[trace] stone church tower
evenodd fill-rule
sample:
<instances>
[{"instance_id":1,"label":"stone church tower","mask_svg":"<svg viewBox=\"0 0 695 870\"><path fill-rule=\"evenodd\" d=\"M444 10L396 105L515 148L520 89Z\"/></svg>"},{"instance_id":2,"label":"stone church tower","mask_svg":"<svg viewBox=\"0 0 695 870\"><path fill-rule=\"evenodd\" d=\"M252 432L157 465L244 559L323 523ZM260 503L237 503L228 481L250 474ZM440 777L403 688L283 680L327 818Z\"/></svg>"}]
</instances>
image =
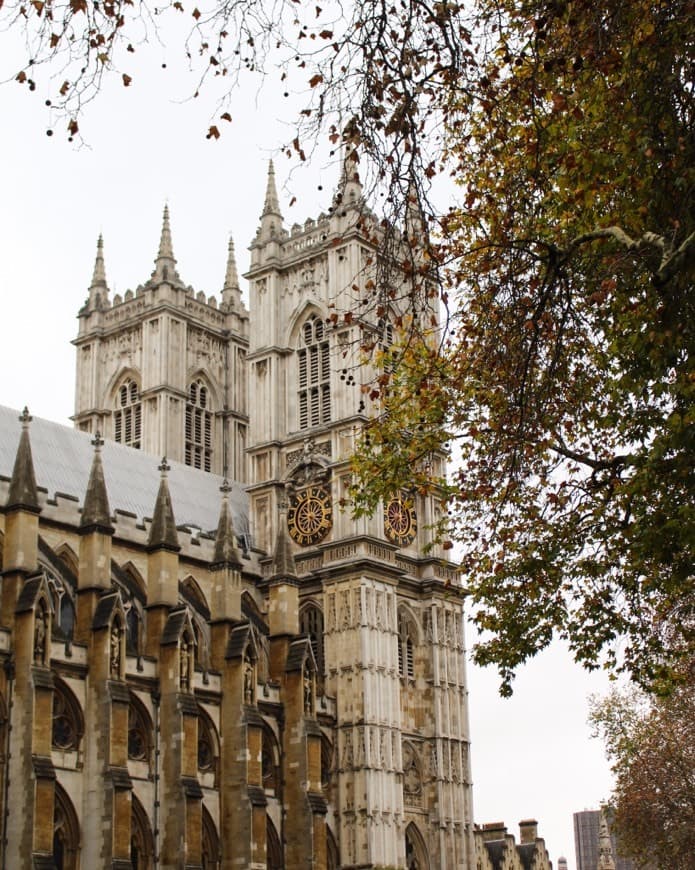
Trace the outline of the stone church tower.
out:
<instances>
[{"instance_id":1,"label":"stone church tower","mask_svg":"<svg viewBox=\"0 0 695 870\"><path fill-rule=\"evenodd\" d=\"M354 286L374 279L375 249L362 227L368 211L357 175L345 169L330 212L285 229L271 163L260 224L250 248L248 312L242 301L232 243L220 302L196 293L179 278L166 208L153 276L135 291L110 298L100 238L88 299L78 317L75 431L35 421L0 412L0 665L16 650L16 674L0 666L0 736L9 721L2 699L12 693L23 720L13 721L9 762L0 755L0 855L34 855L34 866L145 868L149 870L398 868L402 870L471 870L475 867L463 622L463 594L455 568L437 546L425 554L439 506L433 496L398 492L371 517L354 520L346 508L351 455L366 414L359 385L372 379L360 358L358 325L330 314L351 308ZM3 811L2 776L23 790L24 799ZM364 318L363 327L387 341L392 325ZM3 444L19 440L16 456L3 454Z\"/></svg>"},{"instance_id":2,"label":"stone church tower","mask_svg":"<svg viewBox=\"0 0 695 870\"><path fill-rule=\"evenodd\" d=\"M245 482L245 452L248 434L248 409L245 359L248 345L248 313L241 299L233 243L230 239L226 275L219 306L216 299L186 286L178 275L173 249L168 210L165 206L159 249L150 279L135 289L110 300L100 236L89 296L79 314L79 334L74 343L78 349L74 422L81 430L104 435L120 443Z\"/></svg>"},{"instance_id":3,"label":"stone church tower","mask_svg":"<svg viewBox=\"0 0 695 870\"><path fill-rule=\"evenodd\" d=\"M259 544L267 549L285 523L296 546L294 552L298 584L300 630L312 636L324 672L326 695L336 698L339 727L336 750L337 787L329 815L330 827L339 834L341 861L347 866L468 867L472 852L468 726L461 598L447 590L458 581L439 550L423 556L437 508L433 498L398 494L372 518L355 521L340 507L350 480L349 458L364 416L361 404L358 325L330 328L332 311L350 310L354 297L352 286L372 278L376 253L359 228L366 209L357 174L345 171L330 214L284 229L271 165L261 223L251 247L249 376L251 396L250 487L251 511ZM384 332L384 324L373 323L372 330Z\"/></svg>"}]
</instances>

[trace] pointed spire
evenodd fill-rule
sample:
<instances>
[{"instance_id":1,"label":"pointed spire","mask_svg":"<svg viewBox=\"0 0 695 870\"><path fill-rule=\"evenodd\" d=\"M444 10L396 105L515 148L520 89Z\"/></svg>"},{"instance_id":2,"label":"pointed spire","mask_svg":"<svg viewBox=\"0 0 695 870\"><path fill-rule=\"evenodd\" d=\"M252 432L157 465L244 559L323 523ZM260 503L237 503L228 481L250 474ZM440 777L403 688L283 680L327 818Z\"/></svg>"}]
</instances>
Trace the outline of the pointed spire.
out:
<instances>
[{"instance_id":1,"label":"pointed spire","mask_svg":"<svg viewBox=\"0 0 695 870\"><path fill-rule=\"evenodd\" d=\"M160 483L148 539L148 546L149 550L158 549L166 549L176 551L180 549L170 493L169 491L167 474L170 468L164 456L159 468L161 475Z\"/></svg>"},{"instance_id":2,"label":"pointed spire","mask_svg":"<svg viewBox=\"0 0 695 870\"><path fill-rule=\"evenodd\" d=\"M104 442L97 430L93 441L94 453L81 517L80 528L83 533L87 531L100 531L111 535L114 530L111 524L111 515L106 486L104 471L101 456L101 448Z\"/></svg>"},{"instance_id":3,"label":"pointed spire","mask_svg":"<svg viewBox=\"0 0 695 870\"><path fill-rule=\"evenodd\" d=\"M342 156L341 165L341 173L336 192L333 199L333 209L342 204L347 205L360 203L363 198L363 190L358 171L359 156L356 147L348 141L344 141L341 147Z\"/></svg>"},{"instance_id":4,"label":"pointed spire","mask_svg":"<svg viewBox=\"0 0 695 870\"><path fill-rule=\"evenodd\" d=\"M224 286L222 293L222 301L224 305L233 310L241 307L241 291L239 283L234 244L232 236L230 235L228 246L228 254Z\"/></svg>"},{"instance_id":5,"label":"pointed spire","mask_svg":"<svg viewBox=\"0 0 695 870\"><path fill-rule=\"evenodd\" d=\"M600 811L599 830L599 853L598 857L597 870L615 870L615 864L605 811L603 809Z\"/></svg>"},{"instance_id":6,"label":"pointed spire","mask_svg":"<svg viewBox=\"0 0 695 870\"><path fill-rule=\"evenodd\" d=\"M229 495L231 487L225 478L220 489L222 493L222 500L220 514L216 536L213 563L214 567L226 565L237 568L241 566L241 561L236 543L236 535L234 530L231 510L229 502Z\"/></svg>"},{"instance_id":7,"label":"pointed spire","mask_svg":"<svg viewBox=\"0 0 695 870\"><path fill-rule=\"evenodd\" d=\"M103 250L103 237L101 233L98 235L97 248L93 273L90 289L98 287L101 288L107 288Z\"/></svg>"},{"instance_id":8,"label":"pointed spire","mask_svg":"<svg viewBox=\"0 0 695 870\"><path fill-rule=\"evenodd\" d=\"M296 577L296 567L291 544L286 531L286 506L281 504L275 548L273 558L272 574L286 579Z\"/></svg>"},{"instance_id":9,"label":"pointed spire","mask_svg":"<svg viewBox=\"0 0 695 870\"><path fill-rule=\"evenodd\" d=\"M412 243L423 244L425 240L425 236L426 230L424 217L421 206L417 186L415 181L412 177L409 182L405 206L405 228L408 241Z\"/></svg>"},{"instance_id":10,"label":"pointed spire","mask_svg":"<svg viewBox=\"0 0 695 870\"><path fill-rule=\"evenodd\" d=\"M40 509L29 434L29 425L32 419L26 406L18 420L23 424L10 483L6 509L20 509L39 514Z\"/></svg>"},{"instance_id":11,"label":"pointed spire","mask_svg":"<svg viewBox=\"0 0 695 870\"><path fill-rule=\"evenodd\" d=\"M155 260L155 268L152 274L152 279L162 281L168 281L171 283L180 283L180 279L176 268L176 261L173 251L168 204L164 204L163 219L158 254Z\"/></svg>"},{"instance_id":12,"label":"pointed spire","mask_svg":"<svg viewBox=\"0 0 695 870\"><path fill-rule=\"evenodd\" d=\"M276 186L274 167L273 161L270 159L269 164L266 194L262 217L273 215L282 218L279 203Z\"/></svg>"},{"instance_id":13,"label":"pointed spire","mask_svg":"<svg viewBox=\"0 0 695 870\"><path fill-rule=\"evenodd\" d=\"M98 237L96 254L92 278L89 288L89 295L86 304L86 310L98 310L108 306L108 296L109 290L106 279L103 249L103 237L101 232Z\"/></svg>"}]
</instances>

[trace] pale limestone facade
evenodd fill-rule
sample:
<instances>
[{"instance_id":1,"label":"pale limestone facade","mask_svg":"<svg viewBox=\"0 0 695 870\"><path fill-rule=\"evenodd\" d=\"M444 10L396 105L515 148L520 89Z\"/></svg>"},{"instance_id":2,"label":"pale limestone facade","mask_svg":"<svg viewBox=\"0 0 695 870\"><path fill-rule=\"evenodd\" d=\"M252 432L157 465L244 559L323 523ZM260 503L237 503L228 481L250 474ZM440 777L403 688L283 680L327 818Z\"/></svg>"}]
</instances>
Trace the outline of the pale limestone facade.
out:
<instances>
[{"instance_id":1,"label":"pale limestone facade","mask_svg":"<svg viewBox=\"0 0 695 870\"><path fill-rule=\"evenodd\" d=\"M400 540L389 534L384 509L357 521L339 507L346 494L350 453L366 413L359 384L371 378L357 356L357 324L331 325L331 312L349 308L353 284L370 279L375 251L360 227L365 208L358 180L345 173L331 213L285 231L271 168L261 222L251 247L248 312L242 302L232 245L220 304L183 286L176 269L167 209L153 276L133 294L109 298L101 239L87 302L80 313L74 437L82 446L96 431L139 452L96 443L89 482L81 491L44 492L40 462L31 488L32 425L16 423L17 460L11 472L0 467L0 536L3 576L0 656L15 650L14 671L4 670L3 701L12 693L12 737L5 760L12 797L5 814L6 866L116 867L159 868L388 868L473 870L477 862L473 830L462 594L457 573L439 549L423 553L438 506L433 497L411 496L417 526ZM110 479L158 478L156 466L164 453L172 461L147 507L126 509ZM324 509L320 527L298 534L301 498L313 491ZM211 504L191 496L196 480L222 484L222 477L238 482ZM384 324L365 324L379 336ZM152 472L140 471L148 453Z\"/></svg>"}]
</instances>

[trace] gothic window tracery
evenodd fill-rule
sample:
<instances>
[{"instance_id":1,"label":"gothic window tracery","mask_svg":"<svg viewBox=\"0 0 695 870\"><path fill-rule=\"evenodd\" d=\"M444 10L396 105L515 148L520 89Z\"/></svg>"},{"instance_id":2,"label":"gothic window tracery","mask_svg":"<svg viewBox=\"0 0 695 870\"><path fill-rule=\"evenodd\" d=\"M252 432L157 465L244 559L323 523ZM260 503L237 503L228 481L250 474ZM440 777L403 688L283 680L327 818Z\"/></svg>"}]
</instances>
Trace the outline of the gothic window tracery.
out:
<instances>
[{"instance_id":1,"label":"gothic window tracery","mask_svg":"<svg viewBox=\"0 0 695 870\"><path fill-rule=\"evenodd\" d=\"M148 818L145 811L137 797L133 793L132 798L131 825L131 842L130 857L132 870L149 870L153 866L154 846L154 840Z\"/></svg>"},{"instance_id":2,"label":"gothic window tracery","mask_svg":"<svg viewBox=\"0 0 695 870\"><path fill-rule=\"evenodd\" d=\"M311 315L304 324L300 333L299 346L297 353L298 379L299 429L307 429L329 422L331 417L330 374L330 362L329 343L322 320L316 315Z\"/></svg>"},{"instance_id":3,"label":"gothic window tracery","mask_svg":"<svg viewBox=\"0 0 695 870\"><path fill-rule=\"evenodd\" d=\"M262 737L262 779L264 791L272 793L275 796L279 796L279 753L276 739L269 729L264 727Z\"/></svg>"},{"instance_id":4,"label":"gothic window tracery","mask_svg":"<svg viewBox=\"0 0 695 870\"><path fill-rule=\"evenodd\" d=\"M132 694L128 714L128 759L134 761L149 762L153 743L153 727L149 717L140 703L135 700Z\"/></svg>"},{"instance_id":5,"label":"gothic window tracery","mask_svg":"<svg viewBox=\"0 0 695 870\"><path fill-rule=\"evenodd\" d=\"M203 829L202 834L202 866L203 870L216 870L219 866L220 854L219 837L214 823L207 809L203 805L202 812Z\"/></svg>"},{"instance_id":6,"label":"gothic window tracery","mask_svg":"<svg viewBox=\"0 0 695 870\"><path fill-rule=\"evenodd\" d=\"M142 407L138 384L130 377L121 385L116 395L116 408L114 412L114 441L137 449L141 448Z\"/></svg>"},{"instance_id":7,"label":"gothic window tracery","mask_svg":"<svg viewBox=\"0 0 695 870\"><path fill-rule=\"evenodd\" d=\"M69 798L61 786L56 783L55 792L54 817L53 828L53 867L57 870L75 870L78 865L79 841L79 825L74 808Z\"/></svg>"},{"instance_id":8,"label":"gothic window tracery","mask_svg":"<svg viewBox=\"0 0 695 870\"><path fill-rule=\"evenodd\" d=\"M219 739L214 724L202 707L199 706L197 764L199 772L203 775L211 774L216 780L219 754Z\"/></svg>"},{"instance_id":9,"label":"gothic window tracery","mask_svg":"<svg viewBox=\"0 0 695 870\"><path fill-rule=\"evenodd\" d=\"M52 744L53 748L64 752L77 751L84 731L84 723L79 704L71 691L60 680L56 679L53 695L52 720Z\"/></svg>"},{"instance_id":10,"label":"gothic window tracery","mask_svg":"<svg viewBox=\"0 0 695 870\"><path fill-rule=\"evenodd\" d=\"M211 401L210 392L203 380L199 378L190 385L187 399L185 415L185 464L206 471L211 471L212 467L213 443L213 414L211 410Z\"/></svg>"},{"instance_id":11,"label":"gothic window tracery","mask_svg":"<svg viewBox=\"0 0 695 870\"><path fill-rule=\"evenodd\" d=\"M300 611L300 624L299 629L301 634L308 636L310 641L317 667L317 675L322 676L324 671L324 623L322 610L316 604L309 604Z\"/></svg>"},{"instance_id":12,"label":"gothic window tracery","mask_svg":"<svg viewBox=\"0 0 695 870\"><path fill-rule=\"evenodd\" d=\"M53 616L51 630L55 638L67 641L72 640L73 636L75 620L75 608L71 594L63 580L51 572L44 569L51 596L53 608Z\"/></svg>"}]
</instances>

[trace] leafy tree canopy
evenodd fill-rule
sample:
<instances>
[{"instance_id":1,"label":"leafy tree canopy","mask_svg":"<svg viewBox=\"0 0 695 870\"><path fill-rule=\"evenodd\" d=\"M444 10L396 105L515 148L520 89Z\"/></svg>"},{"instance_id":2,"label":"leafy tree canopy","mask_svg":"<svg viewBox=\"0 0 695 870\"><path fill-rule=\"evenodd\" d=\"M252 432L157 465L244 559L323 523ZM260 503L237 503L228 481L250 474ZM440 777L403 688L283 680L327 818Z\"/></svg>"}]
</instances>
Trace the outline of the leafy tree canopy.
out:
<instances>
[{"instance_id":1,"label":"leafy tree canopy","mask_svg":"<svg viewBox=\"0 0 695 870\"><path fill-rule=\"evenodd\" d=\"M603 738L615 778L615 788L610 801L615 810L613 825L618 838L621 855L633 859L637 867L667 867L673 870L689 870L695 850L695 693L691 675L666 699L650 700L636 690L619 692L615 690L604 699L593 699L591 717L595 735Z\"/></svg>"},{"instance_id":2,"label":"leafy tree canopy","mask_svg":"<svg viewBox=\"0 0 695 870\"><path fill-rule=\"evenodd\" d=\"M27 57L15 80L31 89L44 64L55 78L54 110L64 113L70 135L77 135L81 106L98 91L103 75L116 74L129 86L128 60L173 15L192 22L182 48L201 79L233 83L245 69L277 76L279 88L304 89L306 101L287 152L303 161L321 136L347 144L370 194L379 192L385 205L377 279L354 285L362 295L345 320L389 319L401 334L388 351L376 352L382 372L364 388L371 418L355 458L355 509L363 513L406 486L443 499L440 538L461 552L464 579L483 638L475 653L478 663L495 663L508 693L515 668L560 634L585 666L625 670L641 684L660 689L679 679L679 652L692 646L694 610L694 389L695 138L693 126L695 6L692 0L622 0L598 6L589 0L476 0L463 4L422 0L355 0L354 4L229 0L198 7L182 0L153 7L140 0L5 0L1 22L26 34ZM458 194L446 210L436 206L442 179L454 183ZM436 473L443 452L453 463L449 480ZM364 353L374 352L373 333L365 329ZM223 125L214 122L207 136L217 138Z\"/></svg>"}]
</instances>

